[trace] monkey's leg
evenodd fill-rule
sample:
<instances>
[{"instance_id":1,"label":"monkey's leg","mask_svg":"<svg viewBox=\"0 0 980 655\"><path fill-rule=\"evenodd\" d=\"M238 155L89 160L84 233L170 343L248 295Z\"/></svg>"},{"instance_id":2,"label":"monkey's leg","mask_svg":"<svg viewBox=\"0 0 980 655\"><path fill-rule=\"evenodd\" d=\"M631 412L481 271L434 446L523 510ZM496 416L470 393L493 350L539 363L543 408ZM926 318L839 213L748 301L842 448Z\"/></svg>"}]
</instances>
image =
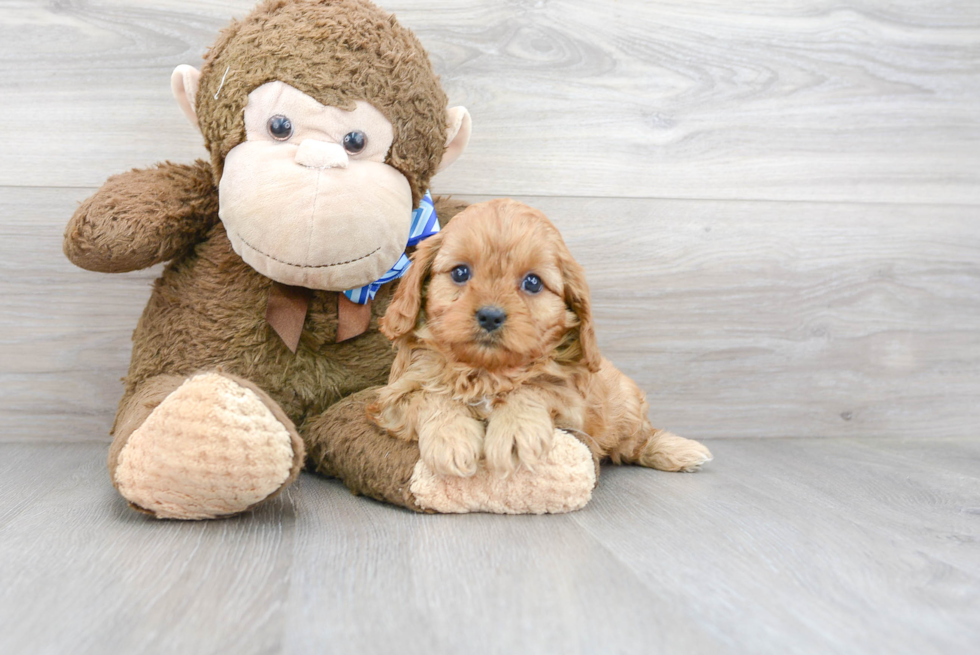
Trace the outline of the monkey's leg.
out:
<instances>
[{"instance_id":1,"label":"monkey's leg","mask_svg":"<svg viewBox=\"0 0 980 655\"><path fill-rule=\"evenodd\" d=\"M291 421L273 400L251 382L220 372L206 372L187 377L163 375L147 380L120 403L107 465L114 485L132 507L160 518L203 519L238 514L277 494L298 476L304 459L304 446Z\"/></svg>"},{"instance_id":2,"label":"monkey's leg","mask_svg":"<svg viewBox=\"0 0 980 655\"><path fill-rule=\"evenodd\" d=\"M301 428L309 454L308 468L321 474L340 478L353 492L398 505L415 511L451 513L482 512L514 514L529 513L559 513L580 509L588 502L597 479L598 465L588 447L567 432L557 431L551 451L531 469L522 466L507 477L494 476L483 466L471 477L444 476L433 473L420 459L418 443L391 437L367 418L367 407L376 400L377 387L346 398L311 420Z\"/></svg>"}]
</instances>

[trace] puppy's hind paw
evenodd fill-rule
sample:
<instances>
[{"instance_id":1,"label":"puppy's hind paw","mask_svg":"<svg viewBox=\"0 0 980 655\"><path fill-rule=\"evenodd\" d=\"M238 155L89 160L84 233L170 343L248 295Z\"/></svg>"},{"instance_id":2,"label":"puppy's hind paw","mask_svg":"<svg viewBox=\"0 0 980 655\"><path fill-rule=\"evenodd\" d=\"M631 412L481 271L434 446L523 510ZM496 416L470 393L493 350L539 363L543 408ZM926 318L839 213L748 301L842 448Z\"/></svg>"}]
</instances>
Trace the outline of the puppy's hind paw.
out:
<instances>
[{"instance_id":1,"label":"puppy's hind paw","mask_svg":"<svg viewBox=\"0 0 980 655\"><path fill-rule=\"evenodd\" d=\"M658 430L646 443L639 454L638 461L639 465L666 471L694 472L713 458L708 448L696 441L677 436L665 430Z\"/></svg>"}]
</instances>

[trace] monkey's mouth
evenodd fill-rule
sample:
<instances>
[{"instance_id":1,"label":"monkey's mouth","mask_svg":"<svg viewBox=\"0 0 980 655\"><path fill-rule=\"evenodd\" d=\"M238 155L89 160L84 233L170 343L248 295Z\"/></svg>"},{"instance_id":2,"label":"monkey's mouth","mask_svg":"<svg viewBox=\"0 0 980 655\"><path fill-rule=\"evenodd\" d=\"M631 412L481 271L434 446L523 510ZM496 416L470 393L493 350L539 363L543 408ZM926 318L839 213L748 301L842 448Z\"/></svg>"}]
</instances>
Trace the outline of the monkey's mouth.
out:
<instances>
[{"instance_id":1,"label":"monkey's mouth","mask_svg":"<svg viewBox=\"0 0 980 655\"><path fill-rule=\"evenodd\" d=\"M264 256L281 264L301 269L322 269L351 264L368 258L375 254L381 250L381 246L378 247L366 254L343 261L326 264L302 264L287 261L264 251L243 238L241 235L236 233L235 237L252 250Z\"/></svg>"}]
</instances>

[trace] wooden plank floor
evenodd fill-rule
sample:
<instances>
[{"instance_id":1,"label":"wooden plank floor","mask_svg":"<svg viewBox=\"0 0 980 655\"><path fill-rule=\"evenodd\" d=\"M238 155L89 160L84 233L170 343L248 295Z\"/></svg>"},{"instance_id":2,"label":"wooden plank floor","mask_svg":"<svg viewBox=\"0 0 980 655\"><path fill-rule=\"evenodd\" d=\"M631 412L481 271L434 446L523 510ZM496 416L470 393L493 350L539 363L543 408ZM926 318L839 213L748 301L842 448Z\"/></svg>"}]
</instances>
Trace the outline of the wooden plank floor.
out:
<instances>
[{"instance_id":1,"label":"wooden plank floor","mask_svg":"<svg viewBox=\"0 0 980 655\"><path fill-rule=\"evenodd\" d=\"M60 653L427 653L971 653L980 647L980 441L967 439L711 440L717 460L701 473L686 475L607 466L592 503L580 512L559 517L421 516L350 495L338 482L304 474L288 494L252 514L230 520L196 523L160 522L130 511L105 479L103 444L0 444L0 653Z\"/></svg>"}]
</instances>

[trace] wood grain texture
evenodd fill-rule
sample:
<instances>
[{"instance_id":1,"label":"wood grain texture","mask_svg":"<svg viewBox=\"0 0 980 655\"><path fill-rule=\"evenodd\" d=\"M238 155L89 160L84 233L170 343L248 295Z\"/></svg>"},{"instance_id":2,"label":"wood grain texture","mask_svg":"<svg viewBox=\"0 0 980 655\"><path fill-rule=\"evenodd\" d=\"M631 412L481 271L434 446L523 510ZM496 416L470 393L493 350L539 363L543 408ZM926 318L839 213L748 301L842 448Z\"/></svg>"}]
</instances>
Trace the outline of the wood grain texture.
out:
<instances>
[{"instance_id":1,"label":"wood grain texture","mask_svg":"<svg viewBox=\"0 0 980 655\"><path fill-rule=\"evenodd\" d=\"M429 0L392 0L382 3L421 36L454 103L466 104L474 115L475 134L465 158L441 177L443 190L470 194L974 203L980 200L980 6L970 0L903 2L876 0L703 2L475 0L433 3ZM169 73L179 63L195 64L230 16L246 14L252 0L142 2L110 0L96 2L7 0L0 9L0 111L7 119L0 126L0 185L96 186L112 173L164 159L189 160L202 155L201 141L182 118L169 95Z\"/></svg>"},{"instance_id":2,"label":"wood grain texture","mask_svg":"<svg viewBox=\"0 0 980 655\"><path fill-rule=\"evenodd\" d=\"M711 444L719 469L703 477L669 478L669 490L660 486L661 481L636 469L618 471L589 510L573 518L643 581L711 626L710 633L734 652L888 652L935 653L972 651L980 646L975 617L980 608L980 552L976 547L979 526L976 504L980 497L980 447L976 440L914 441L918 457L904 456L909 442L889 440L744 440ZM946 469L949 449L975 464L969 474ZM916 596L914 608L901 599ZM636 526L664 526L660 530Z\"/></svg>"},{"instance_id":3,"label":"wood grain texture","mask_svg":"<svg viewBox=\"0 0 980 655\"><path fill-rule=\"evenodd\" d=\"M558 516L421 516L351 495L339 483L304 474L288 494L252 514L231 520L191 523L155 521L131 511L113 491L104 472L104 444L0 444L0 652L7 653L281 653L629 653L968 653L980 648L980 549L980 442L974 439L917 440L771 440L711 441L717 459L701 473L688 475L607 466L591 504L578 513Z\"/></svg>"},{"instance_id":4,"label":"wood grain texture","mask_svg":"<svg viewBox=\"0 0 980 655\"><path fill-rule=\"evenodd\" d=\"M976 436L980 412L980 234L974 207L593 199L524 198L551 216L589 275L602 351L647 391L654 422L692 437L814 436ZM106 439L128 363L131 334L159 269L124 275L95 274L74 268L61 254L61 231L84 190L0 189L0 205L7 211L0 229L0 362L0 441Z\"/></svg>"},{"instance_id":5,"label":"wood grain texture","mask_svg":"<svg viewBox=\"0 0 980 655\"><path fill-rule=\"evenodd\" d=\"M89 440L106 438L121 392L120 380L127 370L131 345L130 337L150 293L152 281L162 268L130 274L104 275L83 271L73 266L62 253L62 237L67 220L91 190L38 189L30 190L0 188L0 207L4 208L0 229L0 415L4 420L3 439Z\"/></svg>"}]
</instances>

